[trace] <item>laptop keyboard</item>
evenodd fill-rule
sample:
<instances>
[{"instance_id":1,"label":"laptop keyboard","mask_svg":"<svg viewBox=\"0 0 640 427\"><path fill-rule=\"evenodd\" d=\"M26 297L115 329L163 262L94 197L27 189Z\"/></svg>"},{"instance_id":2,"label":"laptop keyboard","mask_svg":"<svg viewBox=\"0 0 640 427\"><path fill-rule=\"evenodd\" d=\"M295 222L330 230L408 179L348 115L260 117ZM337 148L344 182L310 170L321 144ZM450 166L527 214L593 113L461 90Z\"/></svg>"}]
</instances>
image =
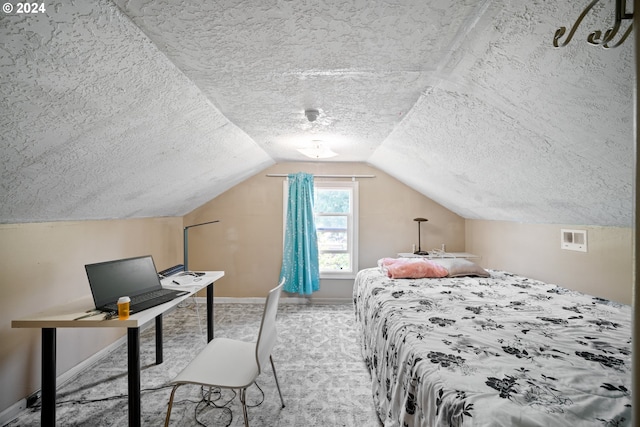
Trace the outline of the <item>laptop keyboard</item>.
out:
<instances>
[{"instance_id":1,"label":"laptop keyboard","mask_svg":"<svg viewBox=\"0 0 640 427\"><path fill-rule=\"evenodd\" d=\"M165 296L174 294L174 292L170 290L165 289L161 289L156 291L150 292L142 295L136 296L131 298L131 305L133 306L147 301Z\"/></svg>"},{"instance_id":2,"label":"laptop keyboard","mask_svg":"<svg viewBox=\"0 0 640 427\"><path fill-rule=\"evenodd\" d=\"M167 289L161 289L154 291L137 296L131 297L130 308L132 313L141 311L148 308L173 300L176 296L175 291ZM104 307L117 312L117 304L109 304Z\"/></svg>"}]
</instances>

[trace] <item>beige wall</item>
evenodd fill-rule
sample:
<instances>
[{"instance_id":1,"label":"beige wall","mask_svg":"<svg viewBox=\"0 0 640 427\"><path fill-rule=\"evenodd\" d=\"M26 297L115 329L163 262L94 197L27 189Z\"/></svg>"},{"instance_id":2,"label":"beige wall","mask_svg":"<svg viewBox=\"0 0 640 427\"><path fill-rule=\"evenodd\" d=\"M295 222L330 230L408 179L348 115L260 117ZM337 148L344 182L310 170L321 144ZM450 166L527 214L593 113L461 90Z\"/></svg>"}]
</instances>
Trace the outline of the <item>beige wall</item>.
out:
<instances>
[{"instance_id":1,"label":"beige wall","mask_svg":"<svg viewBox=\"0 0 640 427\"><path fill-rule=\"evenodd\" d=\"M632 257L633 232L631 228L571 226L562 225L528 224L494 221L466 220L466 247L468 251L482 256L478 263L484 267L505 270L529 277L631 305L633 264ZM588 253L560 249L560 232L563 228L587 230Z\"/></svg>"},{"instance_id":2,"label":"beige wall","mask_svg":"<svg viewBox=\"0 0 640 427\"><path fill-rule=\"evenodd\" d=\"M40 388L40 342L41 334L39 329L11 329L11 320L90 294L90 290L84 269L84 264L122 258L151 254L159 270L179 263L182 258L181 218L159 218L153 219L72 222L0 225L0 259L2 264L0 312L0 382L2 391L0 395L0 413L4 410ZM79 330L60 329L57 334L57 374L60 375L124 335L124 330L87 329Z\"/></svg>"},{"instance_id":3,"label":"beige wall","mask_svg":"<svg viewBox=\"0 0 640 427\"><path fill-rule=\"evenodd\" d=\"M589 253L560 251L560 228L582 228L573 226L523 224L492 221L465 220L384 173L363 163L287 163L275 165L236 186L182 218L172 218L0 225L0 255L3 270L0 304L0 382L3 392L0 397L0 412L40 388L40 330L10 329L11 320L90 293L84 270L85 263L149 254L153 256L159 270L182 262L182 226L220 219L220 223L190 229L190 268L196 270L223 270L227 273L215 286L216 297L263 297L278 279L282 259L283 205L283 178L266 178L267 173L310 172L316 174L373 174L375 178L360 179L359 269L370 267L380 258L411 250L412 244L417 244L417 224L412 219L422 215L430 220L422 226L422 249L439 248L444 243L449 251L469 251L481 256L479 263L485 267L502 269L630 304L632 275L632 229L588 227ZM58 376L119 338L124 331L59 330ZM320 290L312 299L351 299L352 280L322 280Z\"/></svg>"},{"instance_id":4,"label":"beige wall","mask_svg":"<svg viewBox=\"0 0 640 427\"><path fill-rule=\"evenodd\" d=\"M225 277L216 283L215 296L220 297L262 297L278 280L282 259L283 227L283 178L266 177L266 174L305 172L316 174L363 175L375 175L375 178L359 178L359 269L375 266L378 259L387 256L396 256L397 252L409 252L417 241L417 224L412 218L423 216L430 220L422 225L422 249L439 248L443 242L450 251L464 251L464 219L439 205L379 170L362 163L319 163L288 163L275 165L234 187L185 217L185 225L194 224L219 219L220 223L189 229L189 267L193 270L225 270ZM353 280L323 280L319 292L313 294L312 299L351 299Z\"/></svg>"}]
</instances>

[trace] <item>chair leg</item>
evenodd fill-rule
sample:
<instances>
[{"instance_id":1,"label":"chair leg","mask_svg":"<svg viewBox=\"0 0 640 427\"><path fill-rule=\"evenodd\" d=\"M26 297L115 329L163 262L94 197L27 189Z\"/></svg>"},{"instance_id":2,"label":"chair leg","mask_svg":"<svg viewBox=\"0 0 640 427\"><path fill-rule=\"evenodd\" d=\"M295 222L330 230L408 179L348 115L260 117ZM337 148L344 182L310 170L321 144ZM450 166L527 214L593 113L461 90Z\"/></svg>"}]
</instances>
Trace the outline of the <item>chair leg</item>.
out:
<instances>
[{"instance_id":1,"label":"chair leg","mask_svg":"<svg viewBox=\"0 0 640 427\"><path fill-rule=\"evenodd\" d=\"M178 384L173 387L170 397L170 401L169 401L167 413L165 421L165 427L168 427L170 418L171 411L175 393L177 389L180 385Z\"/></svg>"},{"instance_id":2,"label":"chair leg","mask_svg":"<svg viewBox=\"0 0 640 427\"><path fill-rule=\"evenodd\" d=\"M281 392L277 376L276 371L273 360L271 354L270 356L270 361L272 368L276 384L278 390L282 405L282 408L286 407L285 406Z\"/></svg>"},{"instance_id":3,"label":"chair leg","mask_svg":"<svg viewBox=\"0 0 640 427\"><path fill-rule=\"evenodd\" d=\"M248 420L248 416L246 402L246 388L242 388L244 389L240 389L240 393L239 393L242 406L245 425L245 427L249 427Z\"/></svg>"}]
</instances>

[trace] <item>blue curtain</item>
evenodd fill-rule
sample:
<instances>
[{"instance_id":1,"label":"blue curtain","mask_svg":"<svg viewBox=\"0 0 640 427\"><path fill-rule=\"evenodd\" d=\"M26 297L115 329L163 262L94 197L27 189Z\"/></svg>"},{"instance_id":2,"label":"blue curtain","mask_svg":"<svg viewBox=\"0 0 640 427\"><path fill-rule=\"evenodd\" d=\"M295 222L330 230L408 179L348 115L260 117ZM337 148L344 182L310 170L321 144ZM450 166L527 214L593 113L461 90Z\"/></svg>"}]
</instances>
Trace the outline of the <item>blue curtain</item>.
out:
<instances>
[{"instance_id":1,"label":"blue curtain","mask_svg":"<svg viewBox=\"0 0 640 427\"><path fill-rule=\"evenodd\" d=\"M319 267L317 238L313 212L314 194L314 180L313 175L301 172L288 175L289 186L284 249L280 279L287 278L283 290L287 292L308 295L319 289Z\"/></svg>"}]
</instances>

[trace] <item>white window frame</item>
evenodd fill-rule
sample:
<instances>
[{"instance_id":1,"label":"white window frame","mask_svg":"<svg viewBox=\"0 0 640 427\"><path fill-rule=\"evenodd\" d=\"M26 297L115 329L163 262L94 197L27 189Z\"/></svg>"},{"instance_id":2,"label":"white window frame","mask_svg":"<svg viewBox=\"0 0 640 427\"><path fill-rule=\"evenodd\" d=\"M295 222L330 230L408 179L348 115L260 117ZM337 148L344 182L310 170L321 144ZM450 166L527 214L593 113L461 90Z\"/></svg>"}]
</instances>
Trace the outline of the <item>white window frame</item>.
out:
<instances>
[{"instance_id":1,"label":"white window frame","mask_svg":"<svg viewBox=\"0 0 640 427\"><path fill-rule=\"evenodd\" d=\"M351 211L347 216L348 229L347 233L348 245L350 257L351 271L320 271L320 279L354 279L358 271L358 226L359 186L357 181L326 181L314 180L314 193L318 188L329 189L340 189L342 190L346 188L351 190ZM284 180L283 185L283 245L284 243L284 235L286 232L286 223L288 199L288 180Z\"/></svg>"}]
</instances>

